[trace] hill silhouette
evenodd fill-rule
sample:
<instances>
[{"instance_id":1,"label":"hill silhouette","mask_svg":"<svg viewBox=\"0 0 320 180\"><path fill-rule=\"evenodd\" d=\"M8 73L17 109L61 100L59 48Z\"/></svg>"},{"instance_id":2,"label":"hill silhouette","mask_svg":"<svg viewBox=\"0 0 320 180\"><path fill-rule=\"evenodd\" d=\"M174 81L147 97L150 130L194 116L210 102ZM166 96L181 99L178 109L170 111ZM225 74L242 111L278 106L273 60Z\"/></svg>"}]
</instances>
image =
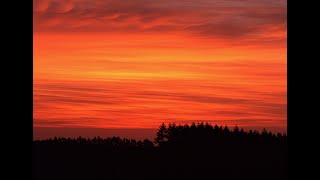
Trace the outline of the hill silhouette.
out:
<instances>
[{"instance_id":1,"label":"hill silhouette","mask_svg":"<svg viewBox=\"0 0 320 180\"><path fill-rule=\"evenodd\" d=\"M264 129L262 132L254 131L245 131L237 127L230 129L226 126L213 126L207 123L196 123L182 125L170 124L166 125L163 123L159 128L155 138L153 141L146 139L144 141L117 137L103 138L97 137L89 139L80 137L78 138L65 138L61 137L39 141L33 141L33 179L133 179L249 179L288 179L287 172L288 167L287 160L287 135L282 133L275 134Z\"/></svg>"}]
</instances>

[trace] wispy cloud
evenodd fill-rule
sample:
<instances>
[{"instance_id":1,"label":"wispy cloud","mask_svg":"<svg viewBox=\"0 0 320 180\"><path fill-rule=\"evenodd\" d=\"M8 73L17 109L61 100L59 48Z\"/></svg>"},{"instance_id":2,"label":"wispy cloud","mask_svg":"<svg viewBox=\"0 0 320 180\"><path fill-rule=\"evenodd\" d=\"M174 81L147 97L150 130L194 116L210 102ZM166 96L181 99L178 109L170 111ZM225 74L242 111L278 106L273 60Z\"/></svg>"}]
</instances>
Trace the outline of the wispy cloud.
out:
<instances>
[{"instance_id":1,"label":"wispy cloud","mask_svg":"<svg viewBox=\"0 0 320 180\"><path fill-rule=\"evenodd\" d=\"M222 122L226 124L251 125L285 126L286 122L287 101L286 74L286 0L187 0L183 1L157 0L34 0L34 127L157 127L162 122L200 120Z\"/></svg>"},{"instance_id":2,"label":"wispy cloud","mask_svg":"<svg viewBox=\"0 0 320 180\"><path fill-rule=\"evenodd\" d=\"M242 1L218 0L200 0L180 1L158 0L108 0L104 1L96 0L69 0L65 1L55 0L34 0L34 30L44 32L146 32L182 32L189 33L201 36L206 36L220 38L248 38L261 37L269 34L270 38L272 33L276 31L284 36L286 29L286 1L282 0L271 0L267 1L253 0Z\"/></svg>"}]
</instances>

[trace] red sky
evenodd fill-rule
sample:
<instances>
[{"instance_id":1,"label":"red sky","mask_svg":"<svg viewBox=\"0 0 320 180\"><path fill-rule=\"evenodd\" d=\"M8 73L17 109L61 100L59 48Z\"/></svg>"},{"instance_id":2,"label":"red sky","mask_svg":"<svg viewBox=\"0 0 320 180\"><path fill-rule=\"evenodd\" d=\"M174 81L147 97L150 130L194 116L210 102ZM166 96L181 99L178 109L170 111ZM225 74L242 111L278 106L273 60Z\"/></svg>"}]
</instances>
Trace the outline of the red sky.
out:
<instances>
[{"instance_id":1,"label":"red sky","mask_svg":"<svg viewBox=\"0 0 320 180\"><path fill-rule=\"evenodd\" d=\"M196 120L209 121L214 124L243 126L276 127L286 128L287 114L287 88L286 1L280 0L187 0L181 1L159 0L34 0L34 127L62 127L101 128L157 128L161 122L171 122L184 123Z\"/></svg>"}]
</instances>

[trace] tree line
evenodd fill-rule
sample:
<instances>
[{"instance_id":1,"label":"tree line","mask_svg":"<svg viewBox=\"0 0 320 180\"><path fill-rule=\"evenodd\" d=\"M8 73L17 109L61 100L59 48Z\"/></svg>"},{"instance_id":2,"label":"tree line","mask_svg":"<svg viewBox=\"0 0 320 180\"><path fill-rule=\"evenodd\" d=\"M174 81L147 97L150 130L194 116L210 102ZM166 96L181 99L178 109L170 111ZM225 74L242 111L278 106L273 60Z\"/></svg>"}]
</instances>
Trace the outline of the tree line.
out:
<instances>
[{"instance_id":1,"label":"tree line","mask_svg":"<svg viewBox=\"0 0 320 180\"><path fill-rule=\"evenodd\" d=\"M153 141L149 140L150 139L138 140L125 138L115 137L102 138L98 136L91 138L84 138L80 136L77 138L55 137L44 140L35 140L34 143L37 144L83 144L81 145L89 144L93 144L108 145L116 147L147 147L151 148L156 147L166 146L174 144L180 144L218 143L216 142L225 143L234 143L239 142L244 143L248 143L252 142L257 143L268 143L285 142L287 139L287 135L284 133L273 133L264 129L260 132L256 130L252 130L246 131L242 128L236 126L232 129L227 126L223 126L213 125L206 123L201 122L199 123L191 123L191 125L185 124L184 125L180 124L171 123L167 124L163 123L160 125Z\"/></svg>"}]
</instances>

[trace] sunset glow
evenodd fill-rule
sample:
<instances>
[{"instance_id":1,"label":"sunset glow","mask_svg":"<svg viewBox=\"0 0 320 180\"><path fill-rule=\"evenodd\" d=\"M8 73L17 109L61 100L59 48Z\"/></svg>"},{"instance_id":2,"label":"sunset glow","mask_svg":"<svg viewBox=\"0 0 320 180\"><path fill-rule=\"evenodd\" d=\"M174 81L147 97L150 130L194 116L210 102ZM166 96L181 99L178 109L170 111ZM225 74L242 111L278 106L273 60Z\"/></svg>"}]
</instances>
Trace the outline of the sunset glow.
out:
<instances>
[{"instance_id":1,"label":"sunset glow","mask_svg":"<svg viewBox=\"0 0 320 180\"><path fill-rule=\"evenodd\" d=\"M286 0L245 0L241 1L221 0L190 0L186 1L148 0L34 0L33 66L34 76L34 127L126 128L157 128L161 122L185 123L197 120L209 121L214 124L260 127L280 127L286 130L287 116L287 87Z\"/></svg>"}]
</instances>

